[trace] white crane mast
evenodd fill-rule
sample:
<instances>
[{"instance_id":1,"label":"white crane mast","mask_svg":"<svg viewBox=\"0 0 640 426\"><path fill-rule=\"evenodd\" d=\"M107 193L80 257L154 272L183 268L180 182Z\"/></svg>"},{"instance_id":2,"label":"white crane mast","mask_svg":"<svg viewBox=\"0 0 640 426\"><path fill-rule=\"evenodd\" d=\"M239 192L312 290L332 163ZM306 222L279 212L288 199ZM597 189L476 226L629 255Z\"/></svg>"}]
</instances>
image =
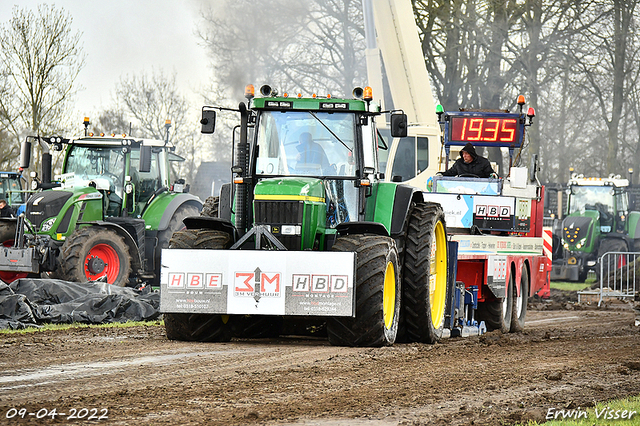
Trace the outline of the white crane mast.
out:
<instances>
[{"instance_id":1,"label":"white crane mast","mask_svg":"<svg viewBox=\"0 0 640 426\"><path fill-rule=\"evenodd\" d=\"M369 84L380 99L384 102L382 94L386 92L390 94L392 105L382 105L383 109L402 109L408 115L409 129L409 140L395 139L391 145L385 175L387 180L393 180L394 176L415 186L424 188L428 177L439 171L441 131L436 113L434 100L410 0L363 0L363 8L365 25L367 69ZM388 91L383 88L383 68L388 84ZM396 174L400 170L405 170L401 175ZM395 164L402 161L406 164Z\"/></svg>"}]
</instances>

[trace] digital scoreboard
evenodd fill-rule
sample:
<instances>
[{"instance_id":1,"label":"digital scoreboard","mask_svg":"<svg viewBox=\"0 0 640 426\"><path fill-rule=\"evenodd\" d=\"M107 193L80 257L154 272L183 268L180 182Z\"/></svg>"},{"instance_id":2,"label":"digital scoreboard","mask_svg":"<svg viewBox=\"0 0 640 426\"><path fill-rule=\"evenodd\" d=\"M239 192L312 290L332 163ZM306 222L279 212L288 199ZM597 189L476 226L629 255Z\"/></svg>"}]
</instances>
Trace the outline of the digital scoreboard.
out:
<instances>
[{"instance_id":1,"label":"digital scoreboard","mask_svg":"<svg viewBox=\"0 0 640 426\"><path fill-rule=\"evenodd\" d=\"M471 142L474 146L507 146L519 147L522 142L523 127L524 125L518 114L489 114L485 113L472 115L473 114L454 113L448 116L447 131L447 143L453 145L464 145Z\"/></svg>"}]
</instances>

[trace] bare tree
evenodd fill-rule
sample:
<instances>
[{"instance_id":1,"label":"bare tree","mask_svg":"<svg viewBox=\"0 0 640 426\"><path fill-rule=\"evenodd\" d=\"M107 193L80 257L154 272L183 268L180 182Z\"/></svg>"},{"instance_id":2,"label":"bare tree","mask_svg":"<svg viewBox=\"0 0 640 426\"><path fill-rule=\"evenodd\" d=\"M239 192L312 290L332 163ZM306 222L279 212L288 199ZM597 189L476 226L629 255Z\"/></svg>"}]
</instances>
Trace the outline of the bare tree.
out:
<instances>
[{"instance_id":1,"label":"bare tree","mask_svg":"<svg viewBox=\"0 0 640 426\"><path fill-rule=\"evenodd\" d=\"M132 135L162 140L167 139L176 146L176 153L184 157L186 161L181 163L172 162L173 171L175 176L185 177L188 182L193 182L200 161L207 158L202 153L207 151L207 147L198 133L197 117L188 117L189 102L179 91L177 87L175 74L170 77L166 76L162 71L153 71L151 75L145 73L122 77L115 90L117 102L119 107L112 111L104 111L101 117L105 125L116 126L126 125L127 121L124 117L132 117L130 123ZM170 127L166 128L166 120L170 120Z\"/></svg>"},{"instance_id":2,"label":"bare tree","mask_svg":"<svg viewBox=\"0 0 640 426\"><path fill-rule=\"evenodd\" d=\"M12 19L0 28L0 73L4 78L1 89L12 96L0 96L0 120L13 140L11 154L18 152L17 147L22 136L27 132L44 135L62 132L68 125L67 115L70 103L75 92L75 80L84 63L84 56L80 42L80 33L72 33L72 18L62 9L57 9L51 5L41 4L36 12L15 6Z\"/></svg>"},{"instance_id":3,"label":"bare tree","mask_svg":"<svg viewBox=\"0 0 640 426\"><path fill-rule=\"evenodd\" d=\"M227 97L237 99L242 95L244 86L249 83L259 84L266 83L292 93L298 91L309 94L314 92L350 94L355 84L360 84L365 80L364 45L364 33L360 0L314 0L307 2L292 0L245 0L235 1L225 0L211 3L210 8L203 13L204 21L200 30L200 35L211 58L215 82L221 87L228 88ZM259 4L260 12L247 14L247 10L256 10Z\"/></svg>"}]
</instances>

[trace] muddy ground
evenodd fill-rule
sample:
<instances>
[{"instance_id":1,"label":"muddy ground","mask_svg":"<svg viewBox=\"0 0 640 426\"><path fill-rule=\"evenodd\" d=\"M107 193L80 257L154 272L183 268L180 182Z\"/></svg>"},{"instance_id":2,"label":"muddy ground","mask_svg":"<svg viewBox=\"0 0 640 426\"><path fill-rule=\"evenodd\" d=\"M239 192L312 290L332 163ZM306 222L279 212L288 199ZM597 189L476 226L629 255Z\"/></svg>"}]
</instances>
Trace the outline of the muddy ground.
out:
<instances>
[{"instance_id":1,"label":"muddy ground","mask_svg":"<svg viewBox=\"0 0 640 426\"><path fill-rule=\"evenodd\" d=\"M403 344L382 348L346 348L329 346L326 340L291 337L213 344L168 341L161 326L39 332L23 335L0 335L0 424L78 424L71 416L85 417L80 423L126 425L193 424L232 425L257 424L332 425L498 425L544 419L549 410L586 408L599 401L640 394L640 326L635 326L636 311L627 304L614 302L599 310L590 305L577 306L571 302L571 295L556 293L552 302L531 303L524 333L503 335L494 331L480 337L447 339L435 345ZM49 415L54 408L58 416Z\"/></svg>"}]
</instances>

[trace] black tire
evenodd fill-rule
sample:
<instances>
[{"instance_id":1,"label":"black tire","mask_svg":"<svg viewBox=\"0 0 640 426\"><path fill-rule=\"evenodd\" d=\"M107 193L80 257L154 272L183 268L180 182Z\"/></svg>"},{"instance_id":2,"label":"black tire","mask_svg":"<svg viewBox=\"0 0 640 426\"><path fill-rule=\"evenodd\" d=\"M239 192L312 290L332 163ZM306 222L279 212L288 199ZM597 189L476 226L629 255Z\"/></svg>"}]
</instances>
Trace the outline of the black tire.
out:
<instances>
[{"instance_id":1,"label":"black tire","mask_svg":"<svg viewBox=\"0 0 640 426\"><path fill-rule=\"evenodd\" d=\"M200 211L196 206L189 204L183 204L175 211L171 219L167 228L158 232L157 238L158 242L154 252L154 261L155 285L159 285L160 278L161 256L161 249L169 247L169 243L174 233L184 228L183 220L187 217L200 215Z\"/></svg>"},{"instance_id":2,"label":"black tire","mask_svg":"<svg viewBox=\"0 0 640 426\"><path fill-rule=\"evenodd\" d=\"M163 314L166 335L169 340L193 341L204 342L225 342L230 340L232 336L231 317L227 315L197 314L179 313Z\"/></svg>"},{"instance_id":3,"label":"black tire","mask_svg":"<svg viewBox=\"0 0 640 426\"><path fill-rule=\"evenodd\" d=\"M174 340L212 342L220 342L229 341L233 336L234 322L238 322L234 316L217 314L166 313L163 315L167 339ZM230 245L231 237L226 233L214 230L198 229L187 229L176 232L170 240L169 248L190 249L226 249Z\"/></svg>"},{"instance_id":4,"label":"black tire","mask_svg":"<svg viewBox=\"0 0 640 426\"><path fill-rule=\"evenodd\" d=\"M68 237L62 246L59 258L61 279L69 281L80 282L94 281L106 275L108 283L118 286L124 286L128 284L131 271L131 260L128 248L123 237L113 230L97 226L76 229L72 235Z\"/></svg>"},{"instance_id":5,"label":"black tire","mask_svg":"<svg viewBox=\"0 0 640 426\"><path fill-rule=\"evenodd\" d=\"M201 216L214 217L219 217L219 196L211 196L206 199L201 212L200 213Z\"/></svg>"},{"instance_id":6,"label":"black tire","mask_svg":"<svg viewBox=\"0 0 640 426\"><path fill-rule=\"evenodd\" d=\"M601 258L605 253L612 252L628 252L628 248L626 242L620 239L609 238L601 241L598 250L598 260L596 266L596 274L599 282L600 281L601 265L602 265L604 277L606 277L628 261L627 260L626 256L608 256L601 262Z\"/></svg>"},{"instance_id":7,"label":"black tire","mask_svg":"<svg viewBox=\"0 0 640 426\"><path fill-rule=\"evenodd\" d=\"M444 223L444 214L440 205L433 203L416 205L409 218L405 248L402 284L402 299L404 338L410 341L429 343L433 343L439 340L443 335L446 298L447 274L446 229ZM436 246L435 258L431 256L434 243ZM435 289L430 289L433 282Z\"/></svg>"},{"instance_id":8,"label":"black tire","mask_svg":"<svg viewBox=\"0 0 640 426\"><path fill-rule=\"evenodd\" d=\"M588 276L589 269L585 266L583 265L582 269L579 272L577 283L584 283L586 280Z\"/></svg>"},{"instance_id":9,"label":"black tire","mask_svg":"<svg viewBox=\"0 0 640 426\"><path fill-rule=\"evenodd\" d=\"M283 327L283 318L278 316L252 315L245 315L247 316L237 317L234 323L234 335L241 338L274 338L279 336Z\"/></svg>"},{"instance_id":10,"label":"black tire","mask_svg":"<svg viewBox=\"0 0 640 426\"><path fill-rule=\"evenodd\" d=\"M398 330L398 323L401 300L400 274L397 249L393 239L376 235L348 235L337 238L332 251L356 252L355 303L355 318L347 317L332 317L327 319L327 332L329 341L332 345L349 346L382 346L394 344Z\"/></svg>"},{"instance_id":11,"label":"black tire","mask_svg":"<svg viewBox=\"0 0 640 426\"><path fill-rule=\"evenodd\" d=\"M511 328L511 324L513 301L513 291L515 283L514 273L510 273L509 284L508 283L507 293L505 298L482 302L478 304L477 315L478 321L485 321L486 328L490 331L495 330L499 330L504 333L508 333Z\"/></svg>"},{"instance_id":12,"label":"black tire","mask_svg":"<svg viewBox=\"0 0 640 426\"><path fill-rule=\"evenodd\" d=\"M511 324L510 332L522 332L524 329L526 317L530 284L529 281L529 275L527 266L524 263L522 266L520 284L520 295L518 298L517 293L514 288L513 295L513 300Z\"/></svg>"}]
</instances>

